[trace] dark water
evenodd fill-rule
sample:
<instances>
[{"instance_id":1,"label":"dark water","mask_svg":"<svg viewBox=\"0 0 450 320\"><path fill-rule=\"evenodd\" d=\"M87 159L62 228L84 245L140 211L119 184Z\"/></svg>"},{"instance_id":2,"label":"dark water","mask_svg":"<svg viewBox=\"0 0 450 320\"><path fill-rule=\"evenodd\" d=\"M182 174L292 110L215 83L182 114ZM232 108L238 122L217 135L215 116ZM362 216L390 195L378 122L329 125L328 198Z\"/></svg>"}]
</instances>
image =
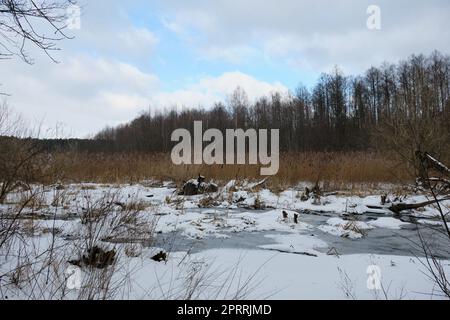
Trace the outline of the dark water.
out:
<instances>
[{"instance_id":1,"label":"dark water","mask_svg":"<svg viewBox=\"0 0 450 320\"><path fill-rule=\"evenodd\" d=\"M359 254L368 254L410 256L424 257L424 253L421 244L421 238L425 241L434 254L441 258L450 259L450 241L442 233L443 229L436 227L432 228L414 224L410 224L400 230L393 230L378 228L368 231L365 237L355 240L334 236L316 229L304 232L304 234L312 235L328 243L328 248L318 250L327 253L332 252L340 255ZM219 239L212 236L202 239L191 239L183 236L179 233L163 234L157 236L156 245L170 251L189 251L194 253L206 250L223 248L230 249L259 249L260 245L276 244L274 240L266 237L267 235L286 234L274 231L264 232L245 232L233 233L224 231L223 233L231 238ZM299 220L315 227L325 224L330 217L337 217L337 214L318 214L300 214ZM362 221L369 221L380 217L380 215L373 216L365 215L358 218ZM239 213L243 210L233 210L234 213Z\"/></svg>"}]
</instances>

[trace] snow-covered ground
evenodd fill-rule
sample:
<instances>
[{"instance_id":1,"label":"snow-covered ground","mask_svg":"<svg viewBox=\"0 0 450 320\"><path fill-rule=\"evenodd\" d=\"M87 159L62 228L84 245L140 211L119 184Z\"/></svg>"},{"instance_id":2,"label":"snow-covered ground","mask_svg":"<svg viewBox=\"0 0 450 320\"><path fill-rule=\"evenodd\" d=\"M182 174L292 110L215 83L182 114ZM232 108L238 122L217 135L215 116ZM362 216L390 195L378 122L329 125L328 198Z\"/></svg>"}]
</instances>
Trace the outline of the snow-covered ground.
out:
<instances>
[{"instance_id":1,"label":"snow-covered ground","mask_svg":"<svg viewBox=\"0 0 450 320\"><path fill-rule=\"evenodd\" d=\"M102 203L112 201L111 207L134 207L140 221L150 223L155 236L153 243L139 243L136 233L129 235L123 221L115 219L113 214L102 228L107 229L114 225L115 234L108 233L108 239L97 237L110 247L116 247L121 257L122 268L114 274L115 283L121 283L121 279L127 279L126 289L119 298L148 299L202 298L287 299L418 299L441 298L438 289L426 275L425 260L408 242L416 233L419 226L435 233L442 226L438 210L432 205L420 210L408 212L402 218L395 216L384 206L380 205L380 194L362 197L337 194L302 200L302 191L293 188L277 194L256 185L248 184L237 186L235 182L230 182L214 194L184 197L177 195L177 191L170 182L158 186L148 183L125 185L74 184L61 187L50 187L40 190L38 203L28 206L24 212L34 215L35 219L28 223L26 246L31 246L36 257L50 246L57 247L69 244L71 251L61 252L62 270L70 266L67 261L74 258L76 243L89 235L82 217L87 212L101 211ZM27 287L2 281L0 295L4 298L30 298ZM1 253L0 274L5 274L17 265L17 255ZM23 195L11 195L0 209L4 215L12 215ZM402 202L418 203L430 200L422 195L405 195ZM372 266L376 266L380 272L379 289L373 290ZM167 262L156 262L150 258L162 250L169 253ZM444 269L450 273L450 261L443 260ZM440 204L448 213L450 201L445 201ZM75 299L77 290L70 292L67 297Z\"/></svg>"}]
</instances>

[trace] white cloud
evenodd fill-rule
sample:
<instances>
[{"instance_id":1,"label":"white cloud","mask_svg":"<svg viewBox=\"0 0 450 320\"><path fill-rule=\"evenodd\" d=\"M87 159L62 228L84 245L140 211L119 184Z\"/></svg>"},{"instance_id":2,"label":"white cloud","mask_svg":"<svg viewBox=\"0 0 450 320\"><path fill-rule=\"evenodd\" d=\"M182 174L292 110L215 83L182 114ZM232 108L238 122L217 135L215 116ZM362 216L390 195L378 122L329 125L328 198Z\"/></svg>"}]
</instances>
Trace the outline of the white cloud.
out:
<instances>
[{"instance_id":1,"label":"white cloud","mask_svg":"<svg viewBox=\"0 0 450 320\"><path fill-rule=\"evenodd\" d=\"M371 65L387 60L393 62L414 53L428 53L435 49L450 52L450 42L444 41L450 37L449 1L433 0L427 2L400 0L396 1L380 0L375 3L381 8L382 28L379 32L367 30L366 22L368 18L366 10L374 2L369 0L325 0L309 1L287 0L274 1L244 0L237 3L226 0L206 1L198 0L186 1L164 0L160 4L167 11L166 19L169 25L176 25L178 30L184 30L178 35L197 49L196 53L208 58L237 63L247 63L250 51L253 58L257 51L262 58L268 56L276 61L284 61L298 68L306 68L317 71L323 71L333 65L338 64L351 72L360 72Z\"/></svg>"},{"instance_id":2,"label":"white cloud","mask_svg":"<svg viewBox=\"0 0 450 320\"><path fill-rule=\"evenodd\" d=\"M202 106L207 107L218 101L222 101L238 86L244 87L251 98L277 90L288 90L280 84L265 83L239 72L226 73L217 77L204 77L194 84L181 86L175 91L163 91L159 77L148 70L148 61L155 56L153 52L160 41L154 32L144 27L136 27L124 13L116 7L117 3L109 5L109 1L101 0L87 4L82 17L82 29L76 32L74 40L61 43L63 50L55 56L62 63L54 64L35 48L29 53L38 59L35 65L29 66L16 59L2 63L2 71L0 75L1 90L12 95L7 99L10 106L32 122L42 122L43 128L64 128L64 135L82 137L95 133L107 125L112 126L132 120L143 110L184 105L190 107ZM207 16L200 13L195 16L197 26L205 28L212 23ZM211 55L227 55L229 60L238 59L233 55L239 55L244 50L238 48L228 52L210 52ZM177 25L172 25L173 31L177 30Z\"/></svg>"},{"instance_id":3,"label":"white cloud","mask_svg":"<svg viewBox=\"0 0 450 320\"><path fill-rule=\"evenodd\" d=\"M175 91L160 91L161 83L157 76L143 72L132 65L113 60L93 58L83 54L66 58L65 62L58 64L47 63L36 68L17 62L10 63L2 75L8 80L3 89L12 95L7 101L16 110L30 120L41 122L47 128L63 127L67 136L86 136L97 132L106 126L116 125L130 121L142 111L150 107L161 109L165 107L183 106L190 107L211 107L215 102L222 101L239 86L245 90L251 100L272 92L287 92L287 88L279 83L267 83L240 72L229 72L217 77L203 77L197 83Z\"/></svg>"},{"instance_id":4,"label":"white cloud","mask_svg":"<svg viewBox=\"0 0 450 320\"><path fill-rule=\"evenodd\" d=\"M111 60L90 57L85 55L71 57L61 64L48 63L37 68L12 61L2 75L8 80L3 89L12 95L8 99L8 103L16 110L31 120L43 121L46 126L51 128L59 124L65 125L67 134L82 136L93 133L107 125L115 125L130 120L136 116L138 112L147 106L152 92L158 92L160 84L159 79L154 75L145 73L131 65Z\"/></svg>"},{"instance_id":5,"label":"white cloud","mask_svg":"<svg viewBox=\"0 0 450 320\"><path fill-rule=\"evenodd\" d=\"M186 36L185 30L183 28L178 22L172 21L164 17L162 18L161 19L161 23L162 23L164 27L180 36Z\"/></svg>"},{"instance_id":6,"label":"white cloud","mask_svg":"<svg viewBox=\"0 0 450 320\"><path fill-rule=\"evenodd\" d=\"M188 87L182 90L178 90L173 92L163 92L156 95L152 100L156 105L168 107L194 107L199 106L208 107L212 105L216 102L223 101L236 90L237 87L241 87L246 93L251 102L262 96L277 92L283 94L287 94L288 88L280 83L268 83L257 79L241 72L235 72L228 72L216 77L204 77L195 84Z\"/></svg>"},{"instance_id":7,"label":"white cloud","mask_svg":"<svg viewBox=\"0 0 450 320\"><path fill-rule=\"evenodd\" d=\"M61 42L62 50L60 54L62 58L59 60L64 60L68 53L81 51L103 57L118 57L138 63L145 62L152 55L159 44L160 40L153 30L141 25L137 26L132 19L126 12L126 7L133 7L134 4L130 4L119 1L103 0L96 0L82 4L81 29L70 31L70 35L74 36L74 40Z\"/></svg>"},{"instance_id":8,"label":"white cloud","mask_svg":"<svg viewBox=\"0 0 450 320\"><path fill-rule=\"evenodd\" d=\"M253 100L263 95L267 95L273 92L281 92L286 93L289 89L280 83L269 83L260 81L248 75L241 72L231 72L223 74L222 76L216 78L212 77L201 78L200 83L193 87L207 92L216 93L221 93L230 94L239 86L244 89L251 100Z\"/></svg>"},{"instance_id":9,"label":"white cloud","mask_svg":"<svg viewBox=\"0 0 450 320\"><path fill-rule=\"evenodd\" d=\"M210 46L203 49L202 56L209 60L221 60L230 63L235 64L250 63L252 58L253 57L258 54L258 51L250 45L239 45L235 46L224 47L216 46Z\"/></svg>"},{"instance_id":10,"label":"white cloud","mask_svg":"<svg viewBox=\"0 0 450 320\"><path fill-rule=\"evenodd\" d=\"M254 68L264 68L261 61L285 63L294 68L317 72L328 71L335 63L351 73L360 72L372 64L379 64L385 60L393 62L414 53L426 53L435 49L450 52L450 36L449 1L439 0L422 2L378 0L383 19L381 31L370 31L366 29L367 9L372 0L326 0L308 1L286 0L272 1L244 0L237 3L227 0L206 1L202 0L181 1L161 0L155 14L166 30L150 30L140 21L135 21L126 13L130 6L135 10L152 10L155 5L142 0L125 5L123 1L97 0L87 3L82 18L82 29L75 32L76 39L62 43L62 51L55 56L62 64L53 64L38 49L31 49L31 55L37 58L36 66L28 66L17 60L1 62L2 71L0 75L1 90L10 93L9 104L30 119L43 120L49 128L62 121L76 137L93 133L107 125L114 125L132 120L142 109L178 106L209 106L218 101L222 101L240 85L252 100L275 91L286 92L287 88L282 84L261 81L239 71L227 72L215 77L205 76L190 85L181 85L173 91L162 90L160 80L151 70L151 61L167 60L169 65L185 52L171 52L168 56L156 55L160 43L167 41L163 47L168 47L173 39L158 39L169 30L181 38L188 47L178 46L186 50L194 48L196 54L195 67L201 66L205 59L218 61L216 72L225 69L222 60L235 65L244 64ZM172 79L180 84L180 77L196 77L195 73ZM210 73L205 69L197 72Z\"/></svg>"},{"instance_id":11,"label":"white cloud","mask_svg":"<svg viewBox=\"0 0 450 320\"><path fill-rule=\"evenodd\" d=\"M159 41L156 35L146 28L142 28L130 27L125 31L121 31L118 35L118 42L116 45L122 48L122 50L130 51L133 53L148 53L152 51Z\"/></svg>"}]
</instances>

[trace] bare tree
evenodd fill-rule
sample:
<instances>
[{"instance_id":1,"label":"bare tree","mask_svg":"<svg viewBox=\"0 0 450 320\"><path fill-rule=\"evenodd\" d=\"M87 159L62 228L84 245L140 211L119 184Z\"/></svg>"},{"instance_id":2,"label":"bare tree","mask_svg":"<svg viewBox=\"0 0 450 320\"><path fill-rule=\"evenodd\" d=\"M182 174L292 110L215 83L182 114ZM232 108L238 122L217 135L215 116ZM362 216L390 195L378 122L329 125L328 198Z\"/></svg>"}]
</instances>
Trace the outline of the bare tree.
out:
<instances>
[{"instance_id":1,"label":"bare tree","mask_svg":"<svg viewBox=\"0 0 450 320\"><path fill-rule=\"evenodd\" d=\"M65 32L68 20L68 9L72 6L76 4L76 0L55 0L51 1L41 0L0 0L0 59L7 59L15 56L19 57L27 63L32 64L33 60L26 51L26 45L31 44L43 50L48 57L54 61L50 51L60 50L55 44L61 40L71 38ZM46 34L50 31L50 35Z\"/></svg>"},{"instance_id":2,"label":"bare tree","mask_svg":"<svg viewBox=\"0 0 450 320\"><path fill-rule=\"evenodd\" d=\"M42 173L48 168L42 146L37 143L31 137L36 135L36 133L27 128L26 124L21 117L13 114L5 103L0 108L0 205L4 202L8 194L18 189L28 189L30 184L43 177Z\"/></svg>"},{"instance_id":3,"label":"bare tree","mask_svg":"<svg viewBox=\"0 0 450 320\"><path fill-rule=\"evenodd\" d=\"M436 207L439 213L439 217L442 223L443 231L437 230L440 236L439 240L450 244L450 229L448 221L449 209L443 205L438 201L439 194L450 195L450 183L448 179L450 176L450 169L442 163L427 153L417 152L417 156L420 167L418 181L423 188L430 191L432 197L436 202ZM419 229L420 245L426 259L422 264L426 269L429 277L442 292L445 297L450 298L450 277L440 257L448 255L448 250L442 252L434 248L432 244L420 234ZM438 178L432 177L431 173L440 175Z\"/></svg>"},{"instance_id":4,"label":"bare tree","mask_svg":"<svg viewBox=\"0 0 450 320\"><path fill-rule=\"evenodd\" d=\"M391 159L399 160L402 172L407 165L411 173L410 178L414 179L418 173L414 170L419 168L415 151L426 151L445 161L450 160L450 57L436 52L429 56L413 56L403 62L394 65L384 64L378 68L373 67L364 74L356 77L345 76L337 67L333 72L321 76L314 87L308 89L300 87L295 94L273 94L261 97L255 101L249 100L243 89L239 88L230 96L226 104L218 103L211 108L189 108L180 112L176 110L154 114L147 111L131 122L114 128L107 128L98 134L95 149L107 145L108 150L124 152L134 151L145 152L166 152L170 150L170 144L167 140L174 128L184 128L192 132L193 120L202 120L207 128L216 128L224 132L228 128L280 129L280 148L282 152L299 151L357 151L368 150L377 147Z\"/></svg>"}]
</instances>

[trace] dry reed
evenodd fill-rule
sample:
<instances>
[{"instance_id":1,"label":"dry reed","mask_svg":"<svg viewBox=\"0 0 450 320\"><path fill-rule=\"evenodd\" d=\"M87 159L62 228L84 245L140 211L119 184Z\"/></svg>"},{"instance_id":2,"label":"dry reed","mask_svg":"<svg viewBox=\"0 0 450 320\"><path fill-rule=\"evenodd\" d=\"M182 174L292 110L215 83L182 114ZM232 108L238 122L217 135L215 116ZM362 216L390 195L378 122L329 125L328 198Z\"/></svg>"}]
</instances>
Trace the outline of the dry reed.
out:
<instances>
[{"instance_id":1,"label":"dry reed","mask_svg":"<svg viewBox=\"0 0 450 320\"><path fill-rule=\"evenodd\" d=\"M145 180L156 180L180 182L195 177L200 174L217 181L223 181L249 179L261 179L259 166L245 165L185 165L177 166L172 164L169 154L144 154L140 153L126 154L115 154L62 153L53 155L55 166L58 176L62 177L63 182L131 183L141 182ZM407 168L398 165L394 160L390 160L377 153L358 152L344 153L310 153L292 153L280 155L280 172L269 179L270 183L279 186L292 186L299 182L325 182L335 187L359 184L397 183L410 182Z\"/></svg>"}]
</instances>

